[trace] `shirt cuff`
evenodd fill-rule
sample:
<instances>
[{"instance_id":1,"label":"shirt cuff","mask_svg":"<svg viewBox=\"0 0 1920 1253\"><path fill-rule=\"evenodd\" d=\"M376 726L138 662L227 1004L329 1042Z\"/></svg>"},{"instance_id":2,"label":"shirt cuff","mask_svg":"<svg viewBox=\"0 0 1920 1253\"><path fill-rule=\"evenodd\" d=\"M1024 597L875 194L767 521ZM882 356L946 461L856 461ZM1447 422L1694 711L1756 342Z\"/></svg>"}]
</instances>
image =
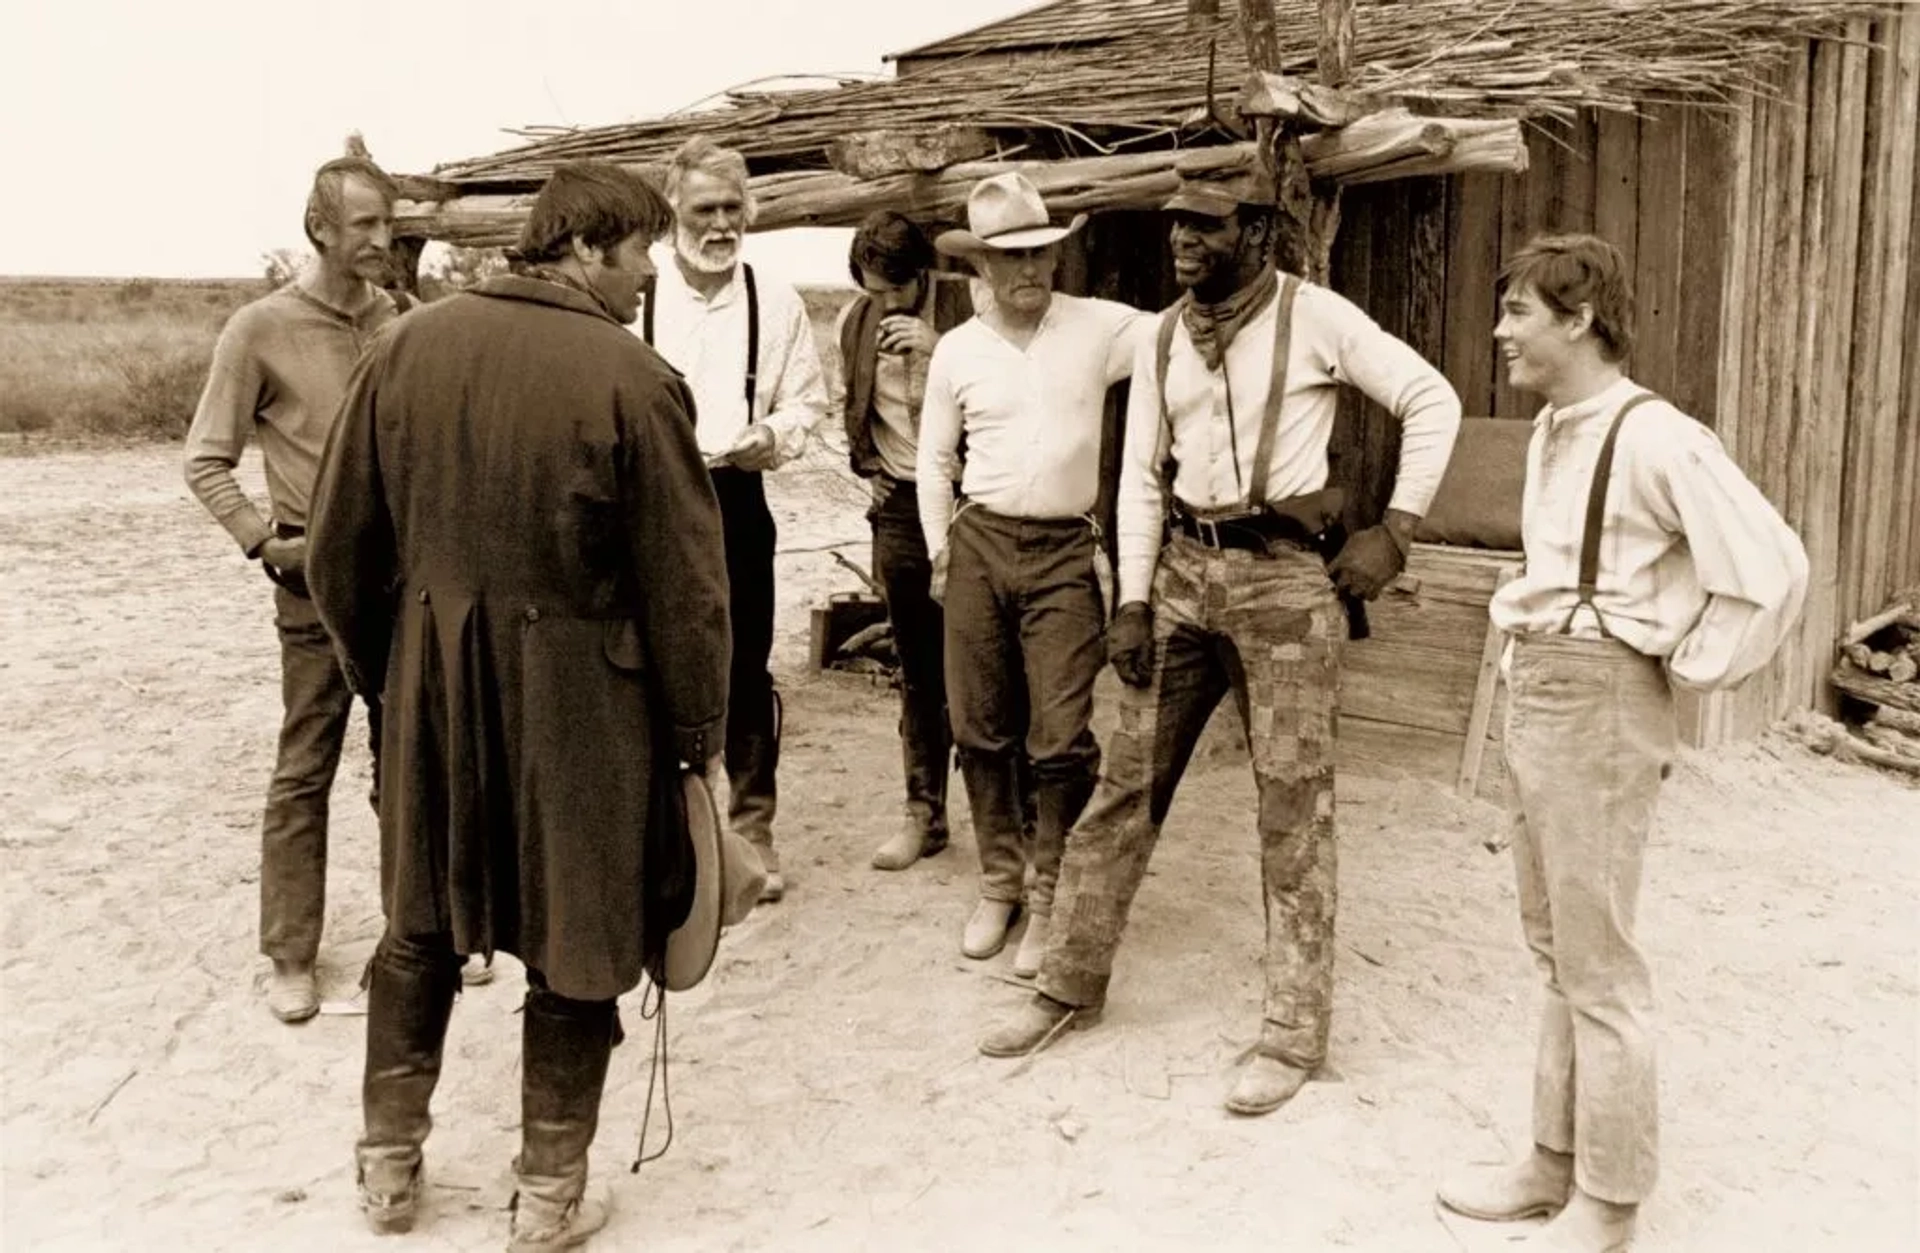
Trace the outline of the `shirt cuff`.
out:
<instances>
[{"instance_id":1,"label":"shirt cuff","mask_svg":"<svg viewBox=\"0 0 1920 1253\"><path fill-rule=\"evenodd\" d=\"M256 511L250 507L237 511L222 521L245 555L251 559L258 557L260 548L275 534L272 529Z\"/></svg>"}]
</instances>

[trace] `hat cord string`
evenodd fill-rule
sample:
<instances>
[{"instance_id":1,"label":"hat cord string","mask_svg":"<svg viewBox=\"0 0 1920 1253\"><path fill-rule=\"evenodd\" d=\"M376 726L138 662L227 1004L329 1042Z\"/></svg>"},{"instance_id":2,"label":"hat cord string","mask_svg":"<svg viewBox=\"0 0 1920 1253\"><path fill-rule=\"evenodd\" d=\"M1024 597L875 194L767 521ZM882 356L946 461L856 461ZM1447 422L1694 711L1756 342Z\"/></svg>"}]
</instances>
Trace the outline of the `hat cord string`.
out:
<instances>
[{"instance_id":1,"label":"hat cord string","mask_svg":"<svg viewBox=\"0 0 1920 1253\"><path fill-rule=\"evenodd\" d=\"M667 1152L673 1140L674 1125L671 1104L668 1060L666 990L661 984L651 983L649 992L643 993L641 1004L641 1018L656 1022L653 1056L650 1061L648 1086L635 1158L629 1173L638 1173L644 1163L657 1160ZM666 1121L666 1136L659 1148L650 1154L646 1152L647 1135L653 1102L656 1078L659 1084ZM648 1010L649 999L653 1002L652 1012Z\"/></svg>"}]
</instances>

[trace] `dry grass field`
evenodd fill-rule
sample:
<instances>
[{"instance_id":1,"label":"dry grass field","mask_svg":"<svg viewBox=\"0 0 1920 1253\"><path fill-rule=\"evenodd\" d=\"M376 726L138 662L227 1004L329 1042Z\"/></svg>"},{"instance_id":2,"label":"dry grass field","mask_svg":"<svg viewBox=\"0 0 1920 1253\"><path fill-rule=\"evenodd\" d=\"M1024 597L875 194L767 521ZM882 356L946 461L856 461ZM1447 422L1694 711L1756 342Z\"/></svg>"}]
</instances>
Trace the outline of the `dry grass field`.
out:
<instances>
[{"instance_id":1,"label":"dry grass field","mask_svg":"<svg viewBox=\"0 0 1920 1253\"><path fill-rule=\"evenodd\" d=\"M900 763L890 691L806 667L809 610L854 583L827 550L866 562L861 494L831 441L769 481L781 539L776 667L788 710L779 834L791 891L729 933L709 981L670 1004L673 1150L629 1175L647 1093L652 1031L629 996L593 1164L617 1196L612 1227L594 1247L683 1251L1007 1250L1492 1253L1516 1233L1439 1215L1432 1184L1454 1162L1498 1158L1524 1147L1536 989L1515 916L1511 865L1480 848L1501 813L1403 779L1341 777L1338 996L1329 1066L1286 1110L1261 1120L1233 1119L1219 1101L1258 1025L1261 902L1246 762L1223 735L1194 763L1136 907L1104 1024L1020 1065L979 1058L975 1034L1025 995L1002 959L969 963L957 949L975 887L974 851L957 780L954 847L908 873L881 875L866 860L897 820ZM507 1165L517 1143L520 970L511 960L457 1007L429 1145L426 1214L411 1238L371 1238L354 1213L352 1169L363 1024L354 982L381 929L362 737L352 734L335 796L322 992L334 1012L290 1029L264 1010L255 938L259 812L279 711L269 586L185 492L174 442L80 447L38 435L1 441L0 569L0 1249L11 1250L482 1250L504 1242ZM1660 988L1664 1169L1638 1253L1895 1253L1920 1247L1920 786L1771 738L1681 761L1650 848L1640 924Z\"/></svg>"},{"instance_id":2,"label":"dry grass field","mask_svg":"<svg viewBox=\"0 0 1920 1253\"><path fill-rule=\"evenodd\" d=\"M203 383L214 340L231 311L267 290L263 282L243 280L179 281L164 280L0 279L0 434L26 439L96 436L175 437L184 434Z\"/></svg>"}]
</instances>

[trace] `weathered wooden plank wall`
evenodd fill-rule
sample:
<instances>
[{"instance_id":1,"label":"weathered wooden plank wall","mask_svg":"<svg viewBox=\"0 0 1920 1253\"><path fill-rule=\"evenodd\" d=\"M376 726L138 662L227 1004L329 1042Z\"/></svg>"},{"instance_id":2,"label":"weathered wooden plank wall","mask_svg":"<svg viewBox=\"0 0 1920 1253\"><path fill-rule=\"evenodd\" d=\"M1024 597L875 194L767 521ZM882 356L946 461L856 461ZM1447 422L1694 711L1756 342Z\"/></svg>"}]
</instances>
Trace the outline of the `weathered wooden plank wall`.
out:
<instances>
[{"instance_id":1,"label":"weathered wooden plank wall","mask_svg":"<svg viewBox=\"0 0 1920 1253\"><path fill-rule=\"evenodd\" d=\"M1878 609L1893 591L1920 581L1920 291L1912 246L1916 232L1915 139L1920 110L1920 15L1910 11L1878 23L1854 22L1843 39L1816 43L1780 71L1771 98L1756 103L1736 127L1729 184L1729 257L1724 272L1717 428L1741 463L1781 509L1806 544L1811 572L1806 613L1773 666L1740 690L1710 702L1701 732L1706 740L1745 737L1795 708L1830 709L1833 697L1827 682L1837 638L1848 623Z\"/></svg>"}]
</instances>

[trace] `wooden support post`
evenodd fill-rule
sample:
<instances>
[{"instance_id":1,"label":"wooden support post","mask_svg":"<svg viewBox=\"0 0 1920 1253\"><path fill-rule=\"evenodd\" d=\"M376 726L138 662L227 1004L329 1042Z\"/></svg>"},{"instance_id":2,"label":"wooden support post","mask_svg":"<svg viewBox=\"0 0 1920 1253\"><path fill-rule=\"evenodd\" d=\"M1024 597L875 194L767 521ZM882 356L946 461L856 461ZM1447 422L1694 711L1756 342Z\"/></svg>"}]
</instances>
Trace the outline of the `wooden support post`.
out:
<instances>
[{"instance_id":1,"label":"wooden support post","mask_svg":"<svg viewBox=\"0 0 1920 1253\"><path fill-rule=\"evenodd\" d=\"M1319 0L1319 26L1316 52L1319 76L1322 82L1329 87L1342 87L1350 76L1355 30L1354 0Z\"/></svg>"},{"instance_id":2,"label":"wooden support post","mask_svg":"<svg viewBox=\"0 0 1920 1253\"><path fill-rule=\"evenodd\" d=\"M1315 283L1325 284L1330 281L1332 243L1338 227L1338 187L1316 188L1308 172L1299 128L1262 115L1255 118L1257 149L1270 174L1276 197L1276 263ZM1240 25L1243 42L1251 70L1277 74L1281 67L1273 0L1240 0Z\"/></svg>"}]
</instances>

